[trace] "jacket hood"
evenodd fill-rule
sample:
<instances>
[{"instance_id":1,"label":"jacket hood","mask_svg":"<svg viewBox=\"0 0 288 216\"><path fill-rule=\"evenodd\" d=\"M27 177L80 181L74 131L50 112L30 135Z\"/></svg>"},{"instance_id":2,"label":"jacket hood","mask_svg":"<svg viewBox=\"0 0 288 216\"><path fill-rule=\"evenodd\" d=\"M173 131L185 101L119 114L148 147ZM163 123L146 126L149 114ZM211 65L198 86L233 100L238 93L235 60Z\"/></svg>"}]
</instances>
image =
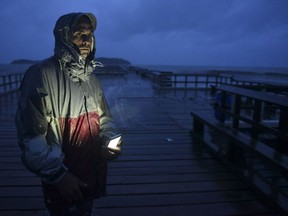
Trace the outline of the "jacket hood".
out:
<instances>
[{"instance_id":1,"label":"jacket hood","mask_svg":"<svg viewBox=\"0 0 288 216\"><path fill-rule=\"evenodd\" d=\"M93 32L95 31L97 24L96 18L93 14L89 13L70 13L62 16L57 20L54 30L55 41L55 45L54 54L59 61L62 69L66 71L71 79L76 82L80 81L80 80L84 81L88 80L91 73L93 72L97 65L97 62L95 62L94 58L96 50L95 45L95 38L93 33L93 36L91 46L91 51L89 55L85 58L81 57L78 47L72 43L72 33L73 35L72 29L77 23L80 18L84 16L88 17L91 23Z\"/></svg>"},{"instance_id":2,"label":"jacket hood","mask_svg":"<svg viewBox=\"0 0 288 216\"><path fill-rule=\"evenodd\" d=\"M86 16L90 20L92 27L92 31L94 32L96 28L97 24L97 22L96 18L93 14L89 13L82 13L78 12L80 13L72 13L66 14L62 16L57 20L53 33L54 33L55 41L55 47L54 52L57 57L61 59L74 59L78 64L82 56L79 55L79 51L77 46L73 44L71 40L72 38L72 30L74 26L75 26L77 22L82 16ZM89 61L90 61L94 59L95 51L96 51L95 44L95 38L93 34L93 40L91 44L91 51L89 55L85 58Z\"/></svg>"}]
</instances>

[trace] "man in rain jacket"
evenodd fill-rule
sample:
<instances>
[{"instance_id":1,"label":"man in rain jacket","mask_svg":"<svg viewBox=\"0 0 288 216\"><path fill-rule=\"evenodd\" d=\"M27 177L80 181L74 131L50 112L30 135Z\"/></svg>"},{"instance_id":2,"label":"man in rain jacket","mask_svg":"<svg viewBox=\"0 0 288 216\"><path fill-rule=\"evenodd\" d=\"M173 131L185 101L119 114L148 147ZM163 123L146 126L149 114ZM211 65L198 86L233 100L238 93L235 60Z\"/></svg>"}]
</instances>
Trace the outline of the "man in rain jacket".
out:
<instances>
[{"instance_id":1,"label":"man in rain jacket","mask_svg":"<svg viewBox=\"0 0 288 216\"><path fill-rule=\"evenodd\" d=\"M96 28L97 22L95 16L89 13L71 13L62 16L58 19L54 29L55 43L54 56L32 66L27 71L21 86L21 93L16 121L19 142L22 152L22 161L27 168L41 178L45 203L50 215L73 215L90 215L94 198L105 196L106 192L107 159L116 159L120 152L120 142L115 149L106 148L108 141L117 134L113 127L112 118L99 82L92 73L98 64L94 59L95 49L95 38L93 33Z\"/></svg>"}]
</instances>

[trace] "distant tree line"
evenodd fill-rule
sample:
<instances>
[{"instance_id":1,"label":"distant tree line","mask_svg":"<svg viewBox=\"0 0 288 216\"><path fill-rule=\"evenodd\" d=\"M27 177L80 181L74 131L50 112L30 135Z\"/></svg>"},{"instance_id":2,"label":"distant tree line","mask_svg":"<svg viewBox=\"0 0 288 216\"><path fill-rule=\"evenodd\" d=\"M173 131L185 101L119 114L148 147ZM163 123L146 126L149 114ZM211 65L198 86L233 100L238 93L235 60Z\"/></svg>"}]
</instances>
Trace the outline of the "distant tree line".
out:
<instances>
[{"instance_id":1,"label":"distant tree line","mask_svg":"<svg viewBox=\"0 0 288 216\"><path fill-rule=\"evenodd\" d=\"M9 64L33 64L38 62L40 61L25 59L16 59L18 60L14 60Z\"/></svg>"},{"instance_id":2,"label":"distant tree line","mask_svg":"<svg viewBox=\"0 0 288 216\"><path fill-rule=\"evenodd\" d=\"M118 58L114 58L98 57L100 58L96 58L96 60L104 64L105 65L130 65L132 64L128 61L124 59Z\"/></svg>"},{"instance_id":3,"label":"distant tree line","mask_svg":"<svg viewBox=\"0 0 288 216\"><path fill-rule=\"evenodd\" d=\"M96 58L96 61L99 61L105 65L130 65L132 64L128 61L124 59L118 58L110 58L104 57L103 57ZM36 60L24 59L18 59L13 61L12 60L11 64L34 64L40 61Z\"/></svg>"}]
</instances>

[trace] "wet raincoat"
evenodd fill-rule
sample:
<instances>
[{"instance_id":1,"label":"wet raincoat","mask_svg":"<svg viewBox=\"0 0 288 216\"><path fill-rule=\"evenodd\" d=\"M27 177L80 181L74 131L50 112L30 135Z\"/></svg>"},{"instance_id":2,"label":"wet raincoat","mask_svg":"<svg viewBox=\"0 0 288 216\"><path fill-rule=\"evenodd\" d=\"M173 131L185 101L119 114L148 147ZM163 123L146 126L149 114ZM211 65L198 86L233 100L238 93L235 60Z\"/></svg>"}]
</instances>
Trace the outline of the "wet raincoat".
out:
<instances>
[{"instance_id":1,"label":"wet raincoat","mask_svg":"<svg viewBox=\"0 0 288 216\"><path fill-rule=\"evenodd\" d=\"M54 56L30 67L27 71L21 86L21 94L16 119L16 123L19 143L22 150L22 160L24 165L31 171L41 178L43 182L49 186L57 183L68 170L89 185L89 193L94 196L100 196L105 194L107 164L105 159L101 158L101 146L105 144L109 138L116 134L113 128L112 118L109 110L100 84L93 72L98 63L94 61L95 47L95 40L94 36L91 45L91 52L87 58L83 59L79 54L78 47L71 42L72 28L81 16L87 16L90 20L94 31L96 27L96 19L92 14L72 13L59 18L54 28L55 44Z\"/></svg>"}]
</instances>

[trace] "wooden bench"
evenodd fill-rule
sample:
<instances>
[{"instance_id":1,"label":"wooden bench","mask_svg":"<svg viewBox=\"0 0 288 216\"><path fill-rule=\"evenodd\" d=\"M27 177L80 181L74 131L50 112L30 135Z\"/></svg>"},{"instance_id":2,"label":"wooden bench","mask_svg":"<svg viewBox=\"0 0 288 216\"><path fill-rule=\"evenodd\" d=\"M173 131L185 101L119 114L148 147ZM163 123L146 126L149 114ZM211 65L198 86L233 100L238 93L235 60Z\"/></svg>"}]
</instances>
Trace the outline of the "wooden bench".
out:
<instances>
[{"instance_id":1,"label":"wooden bench","mask_svg":"<svg viewBox=\"0 0 288 216\"><path fill-rule=\"evenodd\" d=\"M285 138L287 135L283 122L278 123L283 127L272 128L262 125L261 120L255 117L251 120L244 122L251 125L250 133L244 132L239 126L240 120L246 120L239 111L241 107L235 107L240 105L239 98L234 98L232 104L232 110L228 110L222 109L224 115L229 114L232 119L232 124L226 124L224 117L222 122L218 120L209 112L198 110L194 110L190 113L193 118L193 123L192 134L196 134L203 140L205 145L218 157L247 183L279 207L288 214L288 191L284 188L288 186L288 156L278 151L273 146L269 146L258 138L252 130L262 127L266 127L265 130L270 130L274 133ZM255 100L259 101L263 98L278 105L280 104L282 112L286 113L286 99L278 100L277 96L270 98L262 92L258 92L251 90L243 90L238 87L226 87L219 87L220 91L225 91L223 95L228 94L232 94L243 95L251 97L255 97ZM221 105L225 106L225 99ZM257 108L253 111L261 112ZM279 118L283 118L283 114Z\"/></svg>"},{"instance_id":2,"label":"wooden bench","mask_svg":"<svg viewBox=\"0 0 288 216\"><path fill-rule=\"evenodd\" d=\"M239 123L243 122L250 126L250 130L253 137L257 139L260 133L264 133L272 135L276 137L276 141L274 145L274 148L288 155L288 120L288 97L287 97L273 93L258 91L232 86L221 86L217 88L221 93L221 104L219 109L222 113L222 122L224 122L224 116L229 115L233 121L231 127L239 129ZM265 110L273 107L275 115L276 113L275 119L278 123L276 127L272 127L264 123ZM250 105L252 105L252 109L248 110L251 112L251 116L249 117L242 113L243 109L242 99L245 98L249 100ZM226 98L228 95L232 97L231 104L231 109L229 110L225 108L226 104Z\"/></svg>"},{"instance_id":3,"label":"wooden bench","mask_svg":"<svg viewBox=\"0 0 288 216\"><path fill-rule=\"evenodd\" d=\"M209 117L206 112L194 111L191 114L193 118L193 133L197 133L203 140L207 147L238 175L246 182L255 189L256 189L270 199L285 212L288 212L288 208L287 204L288 200L287 194L281 187L261 173L261 170L257 170L257 164L263 168L261 169L269 170L273 175L278 176L279 181L284 179L286 185L288 184L287 180L288 174L288 157L276 151L270 147L238 130L236 130L220 122L214 118ZM209 136L209 129L217 133L219 137L218 141L227 138L228 142L227 148L223 151L223 146L213 142Z\"/></svg>"}]
</instances>

